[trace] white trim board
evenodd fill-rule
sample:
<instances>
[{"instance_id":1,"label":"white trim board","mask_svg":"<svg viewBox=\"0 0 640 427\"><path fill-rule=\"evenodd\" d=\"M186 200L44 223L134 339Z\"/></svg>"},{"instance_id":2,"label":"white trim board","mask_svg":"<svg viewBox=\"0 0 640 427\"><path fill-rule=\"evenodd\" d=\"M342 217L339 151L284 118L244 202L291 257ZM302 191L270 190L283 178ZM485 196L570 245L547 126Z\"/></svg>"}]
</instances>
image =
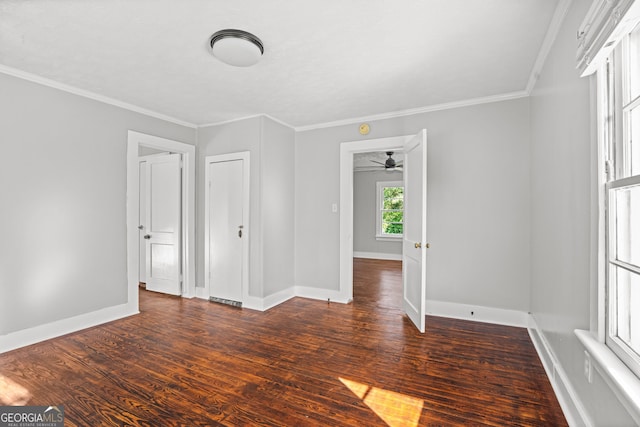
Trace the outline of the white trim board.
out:
<instances>
[{"instance_id":1,"label":"white trim board","mask_svg":"<svg viewBox=\"0 0 640 427\"><path fill-rule=\"evenodd\" d=\"M198 129L217 126L236 122L250 119L263 117L289 128L295 131L297 129L291 125L268 114L257 114L253 115L245 116L221 121L198 125L197 127Z\"/></svg>"},{"instance_id":2,"label":"white trim board","mask_svg":"<svg viewBox=\"0 0 640 427\"><path fill-rule=\"evenodd\" d=\"M596 370L630 415L639 426L640 424L640 380L620 359L605 343L598 341L597 337L589 331L583 330L575 330L575 335L591 357L592 365Z\"/></svg>"},{"instance_id":3,"label":"white trim board","mask_svg":"<svg viewBox=\"0 0 640 427\"><path fill-rule=\"evenodd\" d=\"M114 106L137 113L194 129L196 129L197 125L160 113L122 101L92 92L68 85L43 77L17 69L0 64L0 73L8 75L38 84L49 87L106 104Z\"/></svg>"},{"instance_id":4,"label":"white trim board","mask_svg":"<svg viewBox=\"0 0 640 427\"><path fill-rule=\"evenodd\" d=\"M295 127L294 129L299 132L354 124L369 121L382 120L409 116L419 114L472 106L484 104L512 100L527 97L531 94L523 90L519 91L483 97L469 99L433 105L410 109L388 112L380 114L350 118L335 121L304 126Z\"/></svg>"},{"instance_id":5,"label":"white trim board","mask_svg":"<svg viewBox=\"0 0 640 427\"><path fill-rule=\"evenodd\" d=\"M260 311L266 311L274 307L287 301L288 300L297 296L295 287L291 287L263 298L245 295L242 302L242 308ZM208 291L206 287L196 287L196 297L200 299L209 300Z\"/></svg>"},{"instance_id":6,"label":"white trim board","mask_svg":"<svg viewBox=\"0 0 640 427\"><path fill-rule=\"evenodd\" d=\"M292 298L296 297L347 304L350 303L350 300L345 300L339 291L335 290L331 290L312 287L299 286L295 286L280 291L276 293L263 298L251 296L245 296L246 301L243 301L242 307L245 308L260 311L266 311L278 305L283 303ZM207 290L201 286L196 289L196 297L201 299L208 300Z\"/></svg>"},{"instance_id":7,"label":"white trim board","mask_svg":"<svg viewBox=\"0 0 640 427\"><path fill-rule=\"evenodd\" d=\"M528 314L524 311L496 308L477 305L465 304L448 302L426 299L426 311L427 315L452 318L466 320L510 326L523 327L528 327Z\"/></svg>"},{"instance_id":8,"label":"white trim board","mask_svg":"<svg viewBox=\"0 0 640 427\"><path fill-rule=\"evenodd\" d=\"M375 259L382 260L393 260L402 261L402 254L383 253L371 252L367 252L353 251L353 258Z\"/></svg>"},{"instance_id":9,"label":"white trim board","mask_svg":"<svg viewBox=\"0 0 640 427\"><path fill-rule=\"evenodd\" d=\"M543 67L560 30L572 1L573 0L560 0L557 5L551 21L533 67L531 71L525 91L529 95L531 94L538 80Z\"/></svg>"},{"instance_id":10,"label":"white trim board","mask_svg":"<svg viewBox=\"0 0 640 427\"><path fill-rule=\"evenodd\" d=\"M542 330L538 327L533 314L529 314L528 319L529 321L528 330L531 340L542 363L546 373L566 419L570 426L585 426L590 427L594 426L581 400L575 391L566 373L551 348L546 339Z\"/></svg>"},{"instance_id":11,"label":"white trim board","mask_svg":"<svg viewBox=\"0 0 640 427\"><path fill-rule=\"evenodd\" d=\"M134 315L139 313L136 301L136 305L129 303L106 308L92 312L52 322L46 324L0 336L0 353L2 353L75 332L102 324Z\"/></svg>"}]
</instances>

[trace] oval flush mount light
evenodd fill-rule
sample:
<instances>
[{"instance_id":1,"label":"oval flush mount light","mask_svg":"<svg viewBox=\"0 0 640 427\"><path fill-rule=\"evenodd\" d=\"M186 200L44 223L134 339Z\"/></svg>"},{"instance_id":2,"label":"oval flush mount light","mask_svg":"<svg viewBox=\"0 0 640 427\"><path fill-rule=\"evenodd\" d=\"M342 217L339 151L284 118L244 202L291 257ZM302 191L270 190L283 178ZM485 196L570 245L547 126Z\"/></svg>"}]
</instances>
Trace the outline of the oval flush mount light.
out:
<instances>
[{"instance_id":1,"label":"oval flush mount light","mask_svg":"<svg viewBox=\"0 0 640 427\"><path fill-rule=\"evenodd\" d=\"M212 54L221 61L227 64L238 67L247 67L256 64L260 59L264 51L263 45L259 38L245 31L234 29L226 29L218 31L211 36L209 42Z\"/></svg>"}]
</instances>

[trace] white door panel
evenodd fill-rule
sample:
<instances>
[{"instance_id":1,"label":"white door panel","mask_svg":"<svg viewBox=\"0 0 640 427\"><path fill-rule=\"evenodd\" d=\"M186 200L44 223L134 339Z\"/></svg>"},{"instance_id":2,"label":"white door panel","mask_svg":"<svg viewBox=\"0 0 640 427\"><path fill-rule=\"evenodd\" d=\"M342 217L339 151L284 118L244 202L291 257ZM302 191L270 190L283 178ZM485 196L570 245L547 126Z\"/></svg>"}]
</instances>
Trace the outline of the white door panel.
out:
<instances>
[{"instance_id":1,"label":"white door panel","mask_svg":"<svg viewBox=\"0 0 640 427\"><path fill-rule=\"evenodd\" d=\"M154 291L177 295L181 294L180 270L181 269L181 179L180 154L171 154L150 157L146 163L146 219L145 223L146 257L146 276L147 289Z\"/></svg>"},{"instance_id":2,"label":"white door panel","mask_svg":"<svg viewBox=\"0 0 640 427\"><path fill-rule=\"evenodd\" d=\"M405 144L404 179L404 197L405 207L404 213L403 258L403 308L406 314L421 332L425 332L426 267L427 231L426 225L427 203L426 193L427 189L427 147L426 130L423 130Z\"/></svg>"},{"instance_id":3,"label":"white door panel","mask_svg":"<svg viewBox=\"0 0 640 427\"><path fill-rule=\"evenodd\" d=\"M143 236L147 233L144 225L146 221L146 161L139 161L139 220L138 224L139 234L139 258L138 281L142 283L146 283L146 241Z\"/></svg>"},{"instance_id":4,"label":"white door panel","mask_svg":"<svg viewBox=\"0 0 640 427\"><path fill-rule=\"evenodd\" d=\"M242 302L242 292L244 257L244 246L247 236L247 232L244 222L244 213L243 204L245 199L244 190L244 160L239 159L227 161L209 163L209 239L209 287L210 297L237 302Z\"/></svg>"}]
</instances>

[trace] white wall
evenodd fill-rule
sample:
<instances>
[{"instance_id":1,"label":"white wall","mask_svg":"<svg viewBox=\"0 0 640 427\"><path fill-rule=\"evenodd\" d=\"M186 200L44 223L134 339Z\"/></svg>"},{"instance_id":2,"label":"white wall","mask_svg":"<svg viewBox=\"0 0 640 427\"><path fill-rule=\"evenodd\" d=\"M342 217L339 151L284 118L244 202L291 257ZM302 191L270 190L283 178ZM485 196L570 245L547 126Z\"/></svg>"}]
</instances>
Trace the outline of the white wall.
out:
<instances>
[{"instance_id":1,"label":"white wall","mask_svg":"<svg viewBox=\"0 0 640 427\"><path fill-rule=\"evenodd\" d=\"M353 228L353 252L360 253L392 255L401 256L402 252L402 244L401 240L395 241L381 241L376 239L377 214L378 210L377 201L377 182L388 181L403 181L403 174L399 171L389 172L382 170L378 171L358 171L354 172L354 176L353 185L354 189L353 194L354 221Z\"/></svg>"},{"instance_id":2,"label":"white wall","mask_svg":"<svg viewBox=\"0 0 640 427\"><path fill-rule=\"evenodd\" d=\"M596 301L590 301L590 284L595 280L592 262L595 258L590 248L591 238L597 234L596 224L591 223L591 211L597 207L597 195L591 168L597 152L591 133L589 79L580 79L575 68L576 32L590 5L589 1L574 1L570 9L531 97L531 310L536 322L577 394L594 426L630 426L635 424L622 408L596 371L593 384L588 384L583 375L584 349L574 335L574 328L590 329L590 306Z\"/></svg>"},{"instance_id":3,"label":"white wall","mask_svg":"<svg viewBox=\"0 0 640 427\"><path fill-rule=\"evenodd\" d=\"M256 117L248 119L198 129L198 182L200 183L197 197L198 211L197 228L204 231L204 165L206 156L246 151L251 151L250 206L250 222L248 231L250 240L250 263L249 296L262 298L283 290L293 287L294 241L294 214L293 193L294 185L294 131L266 117ZM198 286L204 286L204 236L197 232L197 254Z\"/></svg>"},{"instance_id":4,"label":"white wall","mask_svg":"<svg viewBox=\"0 0 640 427\"><path fill-rule=\"evenodd\" d=\"M250 150L250 223L248 228L250 247L249 295L262 297L262 276L261 253L261 225L260 212L262 208L259 189L261 172L260 153L261 125L262 118L257 117L216 126L211 126L198 129L197 178L196 211L197 209L196 230L204 230L205 174L205 156L233 153ZM197 232L196 242L197 264L197 286L204 287L204 236L202 232Z\"/></svg>"},{"instance_id":5,"label":"white wall","mask_svg":"<svg viewBox=\"0 0 640 427\"><path fill-rule=\"evenodd\" d=\"M262 169L261 183L263 238L263 297L271 295L294 286L294 176L295 162L294 149L295 133L292 129L277 123L264 116L262 123L261 155Z\"/></svg>"},{"instance_id":6,"label":"white wall","mask_svg":"<svg viewBox=\"0 0 640 427\"><path fill-rule=\"evenodd\" d=\"M298 132L296 139L296 247L306 248L296 254L296 285L334 290L339 290L339 214L331 212L331 205L339 200L339 147L341 142L414 134L424 127L428 130L428 225L429 241L427 298L433 300L523 311L529 310L529 210L529 99L500 102L371 122L371 133L365 137L359 135L357 124Z\"/></svg>"},{"instance_id":7,"label":"white wall","mask_svg":"<svg viewBox=\"0 0 640 427\"><path fill-rule=\"evenodd\" d=\"M189 143L195 143L195 130L177 125L6 75L0 73L0 143L2 147L2 165L0 169L0 275L0 335L30 328L127 303L126 190L126 162L127 130L133 130Z\"/></svg>"}]
</instances>

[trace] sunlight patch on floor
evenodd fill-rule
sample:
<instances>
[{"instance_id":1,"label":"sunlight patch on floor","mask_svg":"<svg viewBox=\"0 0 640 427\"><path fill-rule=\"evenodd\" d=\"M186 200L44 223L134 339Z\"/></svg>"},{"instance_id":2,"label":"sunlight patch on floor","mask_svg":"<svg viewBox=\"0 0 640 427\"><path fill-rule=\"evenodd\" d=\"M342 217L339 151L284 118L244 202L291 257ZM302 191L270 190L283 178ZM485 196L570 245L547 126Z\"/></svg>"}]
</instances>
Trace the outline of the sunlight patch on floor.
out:
<instances>
[{"instance_id":1,"label":"sunlight patch on floor","mask_svg":"<svg viewBox=\"0 0 640 427\"><path fill-rule=\"evenodd\" d=\"M409 426L413 427L418 426L424 404L423 400L415 398L399 393L385 390L354 381L348 380L343 378L339 378L342 383L357 396L387 424L391 427L404 427Z\"/></svg>"},{"instance_id":2,"label":"sunlight patch on floor","mask_svg":"<svg viewBox=\"0 0 640 427\"><path fill-rule=\"evenodd\" d=\"M10 379L0 374L0 404L10 406L23 406L27 404L32 397L30 392L25 388L16 383Z\"/></svg>"}]
</instances>

